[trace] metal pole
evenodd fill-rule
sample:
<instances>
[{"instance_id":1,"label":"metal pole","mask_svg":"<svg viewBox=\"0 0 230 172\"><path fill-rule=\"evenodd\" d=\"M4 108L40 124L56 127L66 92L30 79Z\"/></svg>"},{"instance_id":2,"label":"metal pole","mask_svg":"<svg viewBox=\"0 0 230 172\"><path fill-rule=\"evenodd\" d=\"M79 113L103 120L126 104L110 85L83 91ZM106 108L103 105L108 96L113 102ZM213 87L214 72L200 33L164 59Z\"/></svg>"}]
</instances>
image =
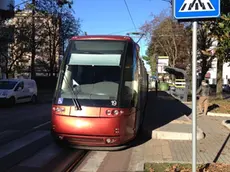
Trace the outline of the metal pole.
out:
<instances>
[{"instance_id":1,"label":"metal pole","mask_svg":"<svg viewBox=\"0 0 230 172\"><path fill-rule=\"evenodd\" d=\"M193 24L193 32L192 51L193 55L192 60L192 172L196 172L196 164L197 146L197 114L196 116L197 106L196 97L197 79L196 75L197 71L197 24L198 26L197 21L194 21Z\"/></svg>"},{"instance_id":2,"label":"metal pole","mask_svg":"<svg viewBox=\"0 0 230 172\"><path fill-rule=\"evenodd\" d=\"M156 97L158 94L158 83L159 85L158 78L158 74L159 76L158 71L158 55L156 55L155 59L156 57L156 78L155 83Z\"/></svg>"}]
</instances>

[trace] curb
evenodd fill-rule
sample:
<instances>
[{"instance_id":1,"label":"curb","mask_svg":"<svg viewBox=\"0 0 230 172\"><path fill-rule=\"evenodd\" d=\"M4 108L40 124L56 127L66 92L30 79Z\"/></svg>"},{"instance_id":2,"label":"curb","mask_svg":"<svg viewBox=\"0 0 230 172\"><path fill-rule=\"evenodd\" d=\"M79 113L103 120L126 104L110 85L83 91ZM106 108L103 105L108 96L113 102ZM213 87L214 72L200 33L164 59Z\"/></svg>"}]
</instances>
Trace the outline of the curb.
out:
<instances>
[{"instance_id":1,"label":"curb","mask_svg":"<svg viewBox=\"0 0 230 172\"><path fill-rule=\"evenodd\" d=\"M222 125L229 129L230 129L230 120L223 120L222 123ZM225 123L228 121L229 121L229 123Z\"/></svg>"},{"instance_id":2,"label":"curb","mask_svg":"<svg viewBox=\"0 0 230 172\"><path fill-rule=\"evenodd\" d=\"M152 134L152 139L156 139L169 140L192 140L192 133L175 132L161 131L153 131ZM204 138L205 136L204 132L199 128L197 128L197 140L200 140Z\"/></svg>"},{"instance_id":3,"label":"curb","mask_svg":"<svg viewBox=\"0 0 230 172\"><path fill-rule=\"evenodd\" d=\"M218 113L208 112L207 115L210 116L223 117L230 117L230 114L222 113Z\"/></svg>"},{"instance_id":4,"label":"curb","mask_svg":"<svg viewBox=\"0 0 230 172\"><path fill-rule=\"evenodd\" d=\"M175 132L165 131L154 130L153 132L152 130L152 139L156 139L169 140L192 140L192 133L179 132ZM197 140L201 140L201 139L205 138L205 134L198 126L197 129ZM173 122L173 121L170 123L179 124L177 125L184 124L190 124L192 125L191 119L185 115L183 116L189 121L187 122L181 122L177 121L179 122Z\"/></svg>"},{"instance_id":5,"label":"curb","mask_svg":"<svg viewBox=\"0 0 230 172\"><path fill-rule=\"evenodd\" d=\"M182 103L188 105L192 105L192 102L187 102L181 101Z\"/></svg>"}]
</instances>

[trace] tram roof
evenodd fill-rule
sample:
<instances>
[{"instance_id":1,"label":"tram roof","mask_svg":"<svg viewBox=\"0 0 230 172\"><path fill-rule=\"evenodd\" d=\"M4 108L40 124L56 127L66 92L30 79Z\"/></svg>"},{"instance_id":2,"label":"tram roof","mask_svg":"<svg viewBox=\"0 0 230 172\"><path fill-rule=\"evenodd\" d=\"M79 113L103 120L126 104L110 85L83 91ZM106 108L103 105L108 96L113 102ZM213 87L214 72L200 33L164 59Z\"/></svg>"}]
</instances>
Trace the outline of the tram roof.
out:
<instances>
[{"instance_id":1,"label":"tram roof","mask_svg":"<svg viewBox=\"0 0 230 172\"><path fill-rule=\"evenodd\" d=\"M127 40L125 41L133 41L133 39L129 36L113 35L86 35L82 36L75 36L70 39L73 40L112 40L123 41Z\"/></svg>"}]
</instances>

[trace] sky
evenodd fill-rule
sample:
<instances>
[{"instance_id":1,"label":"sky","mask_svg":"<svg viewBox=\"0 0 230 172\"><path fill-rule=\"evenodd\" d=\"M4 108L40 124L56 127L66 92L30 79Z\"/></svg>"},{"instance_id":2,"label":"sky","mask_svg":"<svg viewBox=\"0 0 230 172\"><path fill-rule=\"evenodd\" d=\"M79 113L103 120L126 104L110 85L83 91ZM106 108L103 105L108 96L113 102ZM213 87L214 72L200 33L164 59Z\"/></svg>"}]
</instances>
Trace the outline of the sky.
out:
<instances>
[{"instance_id":1,"label":"sky","mask_svg":"<svg viewBox=\"0 0 230 172\"><path fill-rule=\"evenodd\" d=\"M97 34L111 34L126 35L127 32L132 32L136 31L128 12L124 0L73 0L74 3L72 9L73 7L75 17L80 18L82 22L81 21L82 27L82 31L86 32L90 35ZM151 14L159 14L163 10L168 10L169 4L161 0L125 0L128 6L135 25L138 32L140 27L144 24L146 20L151 20ZM141 55L144 55L147 47L146 42L144 38L139 42L141 49ZM15 0L15 5L21 3L21 0Z\"/></svg>"}]
</instances>

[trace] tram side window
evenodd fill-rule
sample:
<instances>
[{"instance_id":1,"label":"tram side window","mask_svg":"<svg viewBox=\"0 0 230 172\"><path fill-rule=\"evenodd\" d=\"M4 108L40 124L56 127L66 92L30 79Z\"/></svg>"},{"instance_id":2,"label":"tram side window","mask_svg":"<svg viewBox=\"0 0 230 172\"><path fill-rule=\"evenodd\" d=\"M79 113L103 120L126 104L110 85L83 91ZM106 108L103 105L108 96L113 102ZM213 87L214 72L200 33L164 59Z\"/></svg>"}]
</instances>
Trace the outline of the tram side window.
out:
<instances>
[{"instance_id":1,"label":"tram side window","mask_svg":"<svg viewBox=\"0 0 230 172\"><path fill-rule=\"evenodd\" d=\"M128 44L127 53L127 57L125 62L124 77L125 82L128 84L128 82L132 82L133 80L133 44L131 43Z\"/></svg>"},{"instance_id":2,"label":"tram side window","mask_svg":"<svg viewBox=\"0 0 230 172\"><path fill-rule=\"evenodd\" d=\"M133 77L133 69L134 71L133 64L133 60L134 56L133 51L133 44L131 43L129 43L127 49L127 55L125 63L124 74L124 86L125 86L123 90L122 99L124 100L122 100L125 106L133 106L134 99L134 95L133 82L134 78Z\"/></svg>"}]
</instances>

